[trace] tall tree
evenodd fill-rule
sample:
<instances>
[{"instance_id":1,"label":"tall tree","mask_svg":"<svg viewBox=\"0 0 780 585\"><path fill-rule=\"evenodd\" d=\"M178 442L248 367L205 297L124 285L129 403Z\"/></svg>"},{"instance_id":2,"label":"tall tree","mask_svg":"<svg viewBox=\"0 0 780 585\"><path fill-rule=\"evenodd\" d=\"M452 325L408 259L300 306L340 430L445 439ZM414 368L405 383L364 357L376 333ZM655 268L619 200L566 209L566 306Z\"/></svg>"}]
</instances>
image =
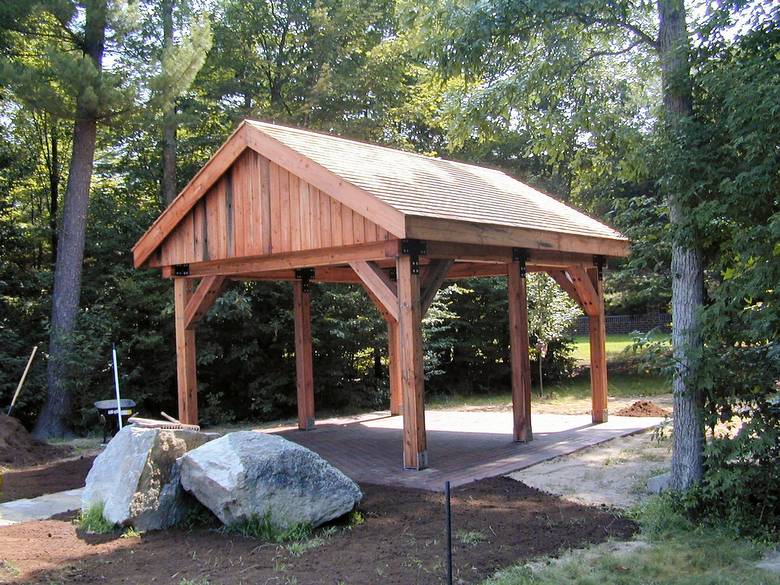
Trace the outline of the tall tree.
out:
<instances>
[{"instance_id":1,"label":"tall tree","mask_svg":"<svg viewBox=\"0 0 780 585\"><path fill-rule=\"evenodd\" d=\"M122 57L108 70L103 63L107 40L120 52L125 38L130 35L138 20L133 8L115 5L107 0L88 0L84 3L49 1L28 4L26 13L9 24L4 17L1 22L19 47L30 47L15 52L14 59L0 70L17 98L60 118L73 120L71 154L58 235L50 324L47 399L36 423L34 434L40 437L62 436L68 434L67 417L71 408L72 396L67 383L66 366L78 315L90 188L93 172L99 123L115 119L145 105L141 98L146 96L147 104L165 104L191 82L203 62L210 38L206 28L182 46L175 57L169 53L156 71L137 63L135 67L122 67ZM146 68L145 76L137 75Z\"/></svg>"},{"instance_id":2,"label":"tall tree","mask_svg":"<svg viewBox=\"0 0 780 585\"><path fill-rule=\"evenodd\" d=\"M40 437L64 436L67 432L64 416L71 408L71 396L65 384L64 357L68 350L68 338L75 328L81 288L82 263L85 240L87 214L97 135L98 105L95 94L87 86L76 96L71 159L64 201L61 226L57 246L59 252L55 267L49 347L48 398L36 423L34 434ZM105 2L88 2L85 7L84 26L81 47L84 57L82 66L86 75L97 80L102 75L107 19L107 6Z\"/></svg>"},{"instance_id":3,"label":"tall tree","mask_svg":"<svg viewBox=\"0 0 780 585\"><path fill-rule=\"evenodd\" d=\"M698 314L702 307L704 290L702 256L690 223L691 209L686 206L684 194L680 192L680 177L665 177L664 184L669 207L669 218L673 228L672 255L672 305L673 325L672 338L675 367L673 383L674 407L674 436L672 458L672 484L675 489L685 490L701 480L703 471L703 449L702 394L694 378L695 360L701 350L701 337L697 322ZM674 138L681 133L682 125L692 115L692 102L689 55L690 48L684 0L658 0L659 29L658 48L661 66L664 131L670 139L665 142L670 145L680 142Z\"/></svg>"},{"instance_id":4,"label":"tall tree","mask_svg":"<svg viewBox=\"0 0 780 585\"><path fill-rule=\"evenodd\" d=\"M176 108L175 100L172 100L170 105L163 112L162 161L162 193L164 205L171 204L177 193L176 162L177 140L176 135L177 131ZM161 7L162 12L163 46L164 51L170 50L173 46L174 38L174 22L173 13L175 0L162 0Z\"/></svg>"},{"instance_id":5,"label":"tall tree","mask_svg":"<svg viewBox=\"0 0 780 585\"><path fill-rule=\"evenodd\" d=\"M446 5L424 24L435 45L433 50L446 72L463 75L469 83L461 94L473 97L455 105L476 115L455 118L457 135L471 137L493 131L497 119L508 131L521 132L530 128L535 150L545 153L550 163L569 160L585 160L591 167L600 160L614 160L613 177L618 180L628 167L618 146L625 137L647 135L647 106L653 98L652 85L626 79L626 72L642 73L649 58L660 65L651 74L662 79L661 103L656 105L665 154L677 144L676 135L691 112L689 41L683 0L631 1L576 0L563 2L552 0L532 3L466 2L456 11ZM674 377L675 425L673 460L673 485L682 490L701 479L703 438L699 395L692 370L701 345L696 328L696 316L702 305L703 279L701 256L689 220L688 198L680 191L683 179L673 166L660 165L659 184L666 197L673 240L672 278L673 348L677 365ZM638 107L632 84L644 90ZM634 119L625 116L634 104ZM584 145L591 154L580 155ZM609 169L595 167L596 174Z\"/></svg>"}]
</instances>

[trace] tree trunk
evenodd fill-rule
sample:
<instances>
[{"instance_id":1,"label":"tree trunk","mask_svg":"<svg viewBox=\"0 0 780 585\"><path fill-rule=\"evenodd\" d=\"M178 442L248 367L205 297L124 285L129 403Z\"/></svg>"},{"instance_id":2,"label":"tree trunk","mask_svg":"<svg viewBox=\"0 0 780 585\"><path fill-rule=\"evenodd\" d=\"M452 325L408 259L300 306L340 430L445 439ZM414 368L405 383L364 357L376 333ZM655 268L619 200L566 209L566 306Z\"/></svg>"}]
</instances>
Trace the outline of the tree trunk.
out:
<instances>
[{"instance_id":1,"label":"tree trunk","mask_svg":"<svg viewBox=\"0 0 780 585\"><path fill-rule=\"evenodd\" d=\"M57 251L57 240L58 236L57 227L57 220L59 197L60 167L58 138L59 128L59 122L56 118L52 118L50 133L51 149L51 158L49 168L49 179L50 187L49 192L49 222L51 254L51 261L52 265L56 265Z\"/></svg>"},{"instance_id":2,"label":"tree trunk","mask_svg":"<svg viewBox=\"0 0 780 585\"><path fill-rule=\"evenodd\" d=\"M61 437L69 434L67 419L71 409L72 397L66 382L66 368L78 312L90 187L96 144L97 112L86 107L78 97L76 111L76 119L73 132L72 153L58 239L58 253L55 268L47 373L48 393L46 402L37 420L33 433L37 438ZM102 71L106 22L106 2L94 3L86 3L85 22L84 51L92 60L98 71Z\"/></svg>"},{"instance_id":3,"label":"tree trunk","mask_svg":"<svg viewBox=\"0 0 780 585\"><path fill-rule=\"evenodd\" d=\"M170 204L177 195L176 166L177 144L177 131L176 108L175 103L163 113L162 162L162 190L163 200L166 206ZM165 51L173 45L173 8L174 0L163 0L162 5L163 37L163 44Z\"/></svg>"},{"instance_id":4,"label":"tree trunk","mask_svg":"<svg viewBox=\"0 0 780 585\"><path fill-rule=\"evenodd\" d=\"M674 408L674 436L672 458L672 487L680 491L691 487L702 478L704 436L701 412L702 397L692 380L693 354L698 353L702 343L697 326L697 315L703 301L703 274L701 254L693 236L685 233L683 228L688 214L678 193L671 192L668 197L674 241L672 247L672 304L673 326L672 337L675 371L673 382ZM682 119L692 114L692 104L689 55L690 44L686 26L684 0L658 0L659 22L659 50L662 72L662 85L666 130L670 136L676 133Z\"/></svg>"}]
</instances>

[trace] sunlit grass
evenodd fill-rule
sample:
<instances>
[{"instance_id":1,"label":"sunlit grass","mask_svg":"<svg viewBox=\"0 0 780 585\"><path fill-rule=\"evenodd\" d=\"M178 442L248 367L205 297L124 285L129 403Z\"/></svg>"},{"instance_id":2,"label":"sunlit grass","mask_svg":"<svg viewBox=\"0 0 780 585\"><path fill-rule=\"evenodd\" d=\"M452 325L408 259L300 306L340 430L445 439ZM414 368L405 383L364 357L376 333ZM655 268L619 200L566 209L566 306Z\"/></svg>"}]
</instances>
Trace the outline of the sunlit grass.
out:
<instances>
[{"instance_id":1,"label":"sunlit grass","mask_svg":"<svg viewBox=\"0 0 780 585\"><path fill-rule=\"evenodd\" d=\"M617 398L651 397L669 393L671 389L669 381L663 377L637 374L614 373L608 376L608 393L610 397ZM586 373L574 379L553 383L544 383L544 395L539 397L537 385L533 389L533 404L557 404L591 398L590 376ZM511 392L507 391L476 395L464 394L456 394L451 396L433 395L426 399L426 408L451 409L462 407L489 407L509 404L511 400Z\"/></svg>"},{"instance_id":2,"label":"sunlit grass","mask_svg":"<svg viewBox=\"0 0 780 585\"><path fill-rule=\"evenodd\" d=\"M625 350L634 344L634 335L628 334L608 334L605 345L608 360L613 360L621 356ZM590 359L590 350L589 337L586 335L574 337L574 349L573 356L578 363L588 363ZM653 340L664 341L670 341L670 336L665 334L658 334L653 336Z\"/></svg>"},{"instance_id":3,"label":"sunlit grass","mask_svg":"<svg viewBox=\"0 0 780 585\"><path fill-rule=\"evenodd\" d=\"M542 560L531 565L520 565L501 571L482 585L776 585L780 585L780 575L760 569L755 566L767 549L767 545L736 536L727 530L716 526L694 527L660 499L653 499L636 512L637 519L642 527L641 542L625 548L600 546L567 554L559 559Z\"/></svg>"}]
</instances>

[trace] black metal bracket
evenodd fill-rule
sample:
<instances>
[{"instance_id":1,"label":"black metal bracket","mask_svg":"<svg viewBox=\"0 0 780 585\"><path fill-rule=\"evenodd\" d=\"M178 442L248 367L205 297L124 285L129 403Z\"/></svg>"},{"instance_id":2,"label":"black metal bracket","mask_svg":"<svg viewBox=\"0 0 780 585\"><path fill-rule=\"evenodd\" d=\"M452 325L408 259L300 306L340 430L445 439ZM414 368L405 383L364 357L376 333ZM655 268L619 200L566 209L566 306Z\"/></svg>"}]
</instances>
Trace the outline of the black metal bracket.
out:
<instances>
[{"instance_id":1,"label":"black metal bracket","mask_svg":"<svg viewBox=\"0 0 780 585\"><path fill-rule=\"evenodd\" d=\"M521 278L525 278L527 274L527 268L526 263L528 255L526 250L522 248L512 248L512 258L513 262L518 262L519 266L520 274Z\"/></svg>"},{"instance_id":2,"label":"black metal bracket","mask_svg":"<svg viewBox=\"0 0 780 585\"><path fill-rule=\"evenodd\" d=\"M295 277L297 280L301 280L303 292L310 292L310 281L314 278L315 274L315 270L312 268L305 268L301 269L295 269Z\"/></svg>"},{"instance_id":3,"label":"black metal bracket","mask_svg":"<svg viewBox=\"0 0 780 585\"><path fill-rule=\"evenodd\" d=\"M422 256L427 255L427 242L422 240L410 239L401 239L401 253L405 255L409 255L411 259L411 274L419 274L420 268L419 257Z\"/></svg>"},{"instance_id":4,"label":"black metal bracket","mask_svg":"<svg viewBox=\"0 0 780 585\"><path fill-rule=\"evenodd\" d=\"M604 269L606 265L606 260L605 256L599 255L594 255L593 260L597 268L598 274L598 279L603 281L603 275Z\"/></svg>"},{"instance_id":5,"label":"black metal bracket","mask_svg":"<svg viewBox=\"0 0 780 585\"><path fill-rule=\"evenodd\" d=\"M189 276L190 274L189 264L178 264L173 266L173 274L178 277L185 276Z\"/></svg>"}]
</instances>

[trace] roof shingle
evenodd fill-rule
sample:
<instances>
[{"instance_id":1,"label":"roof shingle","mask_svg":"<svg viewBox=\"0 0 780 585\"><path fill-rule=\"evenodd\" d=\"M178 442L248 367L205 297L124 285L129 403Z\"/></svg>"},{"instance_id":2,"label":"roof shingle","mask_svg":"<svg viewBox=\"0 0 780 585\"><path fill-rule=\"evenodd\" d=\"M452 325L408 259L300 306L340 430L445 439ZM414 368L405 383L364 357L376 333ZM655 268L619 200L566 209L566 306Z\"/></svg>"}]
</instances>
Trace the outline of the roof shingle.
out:
<instances>
[{"instance_id":1,"label":"roof shingle","mask_svg":"<svg viewBox=\"0 0 780 585\"><path fill-rule=\"evenodd\" d=\"M513 178L498 170L416 154L299 129L254 121L246 121L249 125L268 135L406 215L472 222L622 240L627 239L616 230Z\"/></svg>"}]
</instances>

